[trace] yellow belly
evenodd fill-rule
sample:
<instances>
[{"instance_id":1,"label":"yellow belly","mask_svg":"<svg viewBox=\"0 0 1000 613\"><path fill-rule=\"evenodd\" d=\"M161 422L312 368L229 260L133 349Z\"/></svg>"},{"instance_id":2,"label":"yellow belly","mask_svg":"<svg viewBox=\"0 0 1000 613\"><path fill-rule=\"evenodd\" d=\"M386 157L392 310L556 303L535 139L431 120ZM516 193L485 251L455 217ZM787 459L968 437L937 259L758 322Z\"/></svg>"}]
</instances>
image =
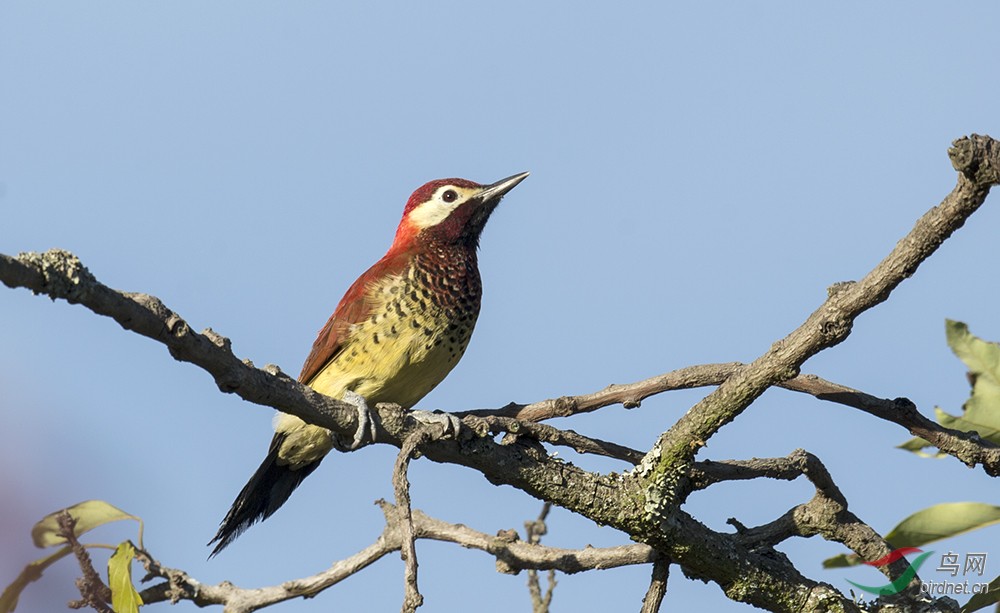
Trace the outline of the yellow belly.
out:
<instances>
[{"instance_id":1,"label":"yellow belly","mask_svg":"<svg viewBox=\"0 0 1000 613\"><path fill-rule=\"evenodd\" d=\"M372 317L354 326L342 350L307 384L316 391L340 399L344 391L351 390L363 396L370 406L383 402L392 402L409 409L439 384L458 362L466 348L477 314L473 313L453 322L445 312L417 294L412 297L404 279L397 278L377 292L383 298L373 311ZM307 424L297 417L279 413L275 420L275 431L287 435L279 452L279 461L297 468L320 459L332 449L331 431Z\"/></svg>"}]
</instances>

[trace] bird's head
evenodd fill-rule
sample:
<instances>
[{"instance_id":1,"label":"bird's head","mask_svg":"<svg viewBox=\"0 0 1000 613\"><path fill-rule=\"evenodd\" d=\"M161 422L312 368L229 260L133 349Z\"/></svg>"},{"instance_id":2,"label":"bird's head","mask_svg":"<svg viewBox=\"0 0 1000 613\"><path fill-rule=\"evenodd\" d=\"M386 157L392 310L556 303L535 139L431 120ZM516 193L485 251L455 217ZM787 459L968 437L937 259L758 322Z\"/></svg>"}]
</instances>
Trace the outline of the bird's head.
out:
<instances>
[{"instance_id":1,"label":"bird's head","mask_svg":"<svg viewBox=\"0 0 1000 613\"><path fill-rule=\"evenodd\" d=\"M475 249L486 223L503 196L529 175L527 171L484 186L466 179L442 179L429 182L416 190L408 200L392 246L391 251L403 250L418 244L459 245Z\"/></svg>"}]
</instances>

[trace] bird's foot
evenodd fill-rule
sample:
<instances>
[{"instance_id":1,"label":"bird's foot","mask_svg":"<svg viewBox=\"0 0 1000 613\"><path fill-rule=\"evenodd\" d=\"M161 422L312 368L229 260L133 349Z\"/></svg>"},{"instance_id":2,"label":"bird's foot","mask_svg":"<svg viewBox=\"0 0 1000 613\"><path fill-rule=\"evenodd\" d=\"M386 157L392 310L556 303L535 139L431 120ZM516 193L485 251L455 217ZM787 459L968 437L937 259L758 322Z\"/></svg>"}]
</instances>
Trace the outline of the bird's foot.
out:
<instances>
[{"instance_id":1,"label":"bird's foot","mask_svg":"<svg viewBox=\"0 0 1000 613\"><path fill-rule=\"evenodd\" d=\"M375 424L365 398L361 395L349 389L342 394L342 400L357 409L358 425L352 441L347 444L335 434L333 438L335 446L342 451L352 451L374 442L377 433Z\"/></svg>"},{"instance_id":2,"label":"bird's foot","mask_svg":"<svg viewBox=\"0 0 1000 613\"><path fill-rule=\"evenodd\" d=\"M436 427L441 429L435 433L435 437L439 439L457 439L462 426L461 420L456 416L452 414L438 410L433 411L415 410L410 412L411 416L420 423L427 426Z\"/></svg>"}]
</instances>

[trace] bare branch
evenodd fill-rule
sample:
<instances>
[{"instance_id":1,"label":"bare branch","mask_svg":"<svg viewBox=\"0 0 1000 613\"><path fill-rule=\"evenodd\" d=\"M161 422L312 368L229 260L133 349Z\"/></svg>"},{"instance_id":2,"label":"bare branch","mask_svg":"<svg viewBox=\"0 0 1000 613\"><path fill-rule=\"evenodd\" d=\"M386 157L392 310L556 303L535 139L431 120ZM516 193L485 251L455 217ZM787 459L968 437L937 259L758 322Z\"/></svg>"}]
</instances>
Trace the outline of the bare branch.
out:
<instances>
[{"instance_id":1,"label":"bare branch","mask_svg":"<svg viewBox=\"0 0 1000 613\"><path fill-rule=\"evenodd\" d=\"M247 401L275 408L335 431L345 436L352 436L357 428L357 409L349 404L318 393L283 374L274 366L256 369L249 360L241 361L232 353L230 341L209 328L201 333L194 332L181 317L166 307L158 298L146 294L122 292L100 283L74 254L56 249L43 253L23 253L15 258L0 253L0 280L9 287L22 287L54 299L63 299L72 304L81 304L97 314L113 318L124 328L164 344L175 359L196 365L212 375L221 391L236 394Z\"/></svg>"},{"instance_id":2,"label":"bare branch","mask_svg":"<svg viewBox=\"0 0 1000 613\"><path fill-rule=\"evenodd\" d=\"M620 404L629 409L639 407L643 399L667 391L717 385L733 374L743 363L733 363L699 365L676 370L630 384L615 384L593 393L574 396L564 396L528 404L511 403L500 409L483 409L455 413L461 417L468 415L508 417L533 422L591 412L608 406Z\"/></svg>"},{"instance_id":3,"label":"bare branch","mask_svg":"<svg viewBox=\"0 0 1000 613\"><path fill-rule=\"evenodd\" d=\"M748 529L731 517L728 523L736 527L738 540L750 548L772 547L791 537L808 537L820 535L827 540L842 543L867 561L876 560L888 554L893 549L879 534L849 511L847 499L838 488L828 470L818 458L800 448L783 458L755 458L751 460L706 461L694 463L691 474L693 489L703 489L712 484L724 481L766 478L791 480L805 475L816 488L815 496L809 501L792 509L776 520L760 527ZM901 560L892 565L879 567L880 571L892 578L906 571L906 562Z\"/></svg>"},{"instance_id":4,"label":"bare branch","mask_svg":"<svg viewBox=\"0 0 1000 613\"><path fill-rule=\"evenodd\" d=\"M92 561L86 549L76 538L75 529L77 521L68 511L62 511L57 517L59 529L58 534L67 541L77 560L83 574L81 578L77 579L76 584L82 596L81 600L69 602L70 608L79 609L90 607L101 613L114 613L112 609L108 604L111 600L111 590L102 580L99 574L93 566Z\"/></svg>"},{"instance_id":5,"label":"bare branch","mask_svg":"<svg viewBox=\"0 0 1000 613\"><path fill-rule=\"evenodd\" d=\"M405 563L403 613L412 613L423 604L423 598L419 591L417 580L418 565L415 546L415 536L409 491L408 472L409 461L413 453L431 437L427 429L418 429L405 440L397 457L393 473L393 483L397 508L396 518L401 536L401 556Z\"/></svg>"},{"instance_id":6,"label":"bare branch","mask_svg":"<svg viewBox=\"0 0 1000 613\"><path fill-rule=\"evenodd\" d=\"M658 613L666 593L670 562L669 558L661 557L653 563L650 585L643 599L642 604L641 613Z\"/></svg>"},{"instance_id":7,"label":"bare branch","mask_svg":"<svg viewBox=\"0 0 1000 613\"><path fill-rule=\"evenodd\" d=\"M400 548L400 538L387 529L373 544L350 557L335 563L327 570L309 577L284 582L276 586L252 589L240 588L228 582L212 585L204 584L196 580L183 571L162 566L145 551L137 550L137 558L147 570L146 580L159 577L167 580L144 590L139 594L146 604L167 601L174 603L187 599L200 607L215 605L224 605L227 613L249 613L288 600L301 597L311 597L359 572L384 556Z\"/></svg>"},{"instance_id":8,"label":"bare branch","mask_svg":"<svg viewBox=\"0 0 1000 613\"><path fill-rule=\"evenodd\" d=\"M625 446L599 439L586 437L571 430L560 430L550 426L502 416L466 416L462 422L476 430L484 429L494 434L504 432L516 435L525 435L540 442L569 447L582 454L588 453L623 460L634 465L641 461L643 453Z\"/></svg>"},{"instance_id":9,"label":"bare branch","mask_svg":"<svg viewBox=\"0 0 1000 613\"><path fill-rule=\"evenodd\" d=\"M894 288L915 272L920 264L926 259L981 206L998 176L997 172L980 172L981 167L995 163L996 143L989 138L973 136L956 142L950 153L959 171L958 184L942 203L922 216L908 235L898 242L888 256L858 282L841 283L831 287L828 298L800 327L773 345L769 351L725 380L718 388L693 407L660 437L648 456L649 466L660 466L655 472L661 474L671 465L688 462L713 434L734 419L770 386L794 377L803 363L818 352L837 345L848 337L855 319L865 311L886 300Z\"/></svg>"},{"instance_id":10,"label":"bare branch","mask_svg":"<svg viewBox=\"0 0 1000 613\"><path fill-rule=\"evenodd\" d=\"M784 458L756 458L748 460L705 461L694 463L691 473L692 489L704 489L712 484L724 481L769 478L785 480L792 480L805 474L815 487L828 498L846 506L848 502L835 484L825 467L817 457L799 448Z\"/></svg>"},{"instance_id":11,"label":"bare branch","mask_svg":"<svg viewBox=\"0 0 1000 613\"><path fill-rule=\"evenodd\" d=\"M951 455L971 467L981 464L987 474L995 477L1000 475L1000 446L982 438L976 433L965 432L944 427L921 414L914 403L904 397L891 400L878 398L869 394L827 381L813 375L806 375L787 382L785 388L810 394L821 400L835 402L856 408L884 420L900 425L914 435L924 439L944 453Z\"/></svg>"},{"instance_id":12,"label":"bare branch","mask_svg":"<svg viewBox=\"0 0 1000 613\"><path fill-rule=\"evenodd\" d=\"M357 573L391 552L402 550L404 539L399 508L381 499L378 503L387 519L383 532L373 544L354 555L333 564L329 569L312 576L284 582L277 586L258 588L241 588L227 582L215 585L203 584L182 571L163 566L146 551L137 550L137 557L147 571L146 579L161 578L166 580L145 590L140 595L145 603L188 600L200 606L224 605L228 613L249 613L289 599L313 596ZM573 550L547 547L522 541L507 532L495 537L459 524L451 524L428 516L415 508L411 513L414 538L450 542L468 548L481 550L495 557L499 571L510 574L529 569L556 570L567 573L651 563L655 555L648 546L637 544L608 548L588 548Z\"/></svg>"},{"instance_id":13,"label":"bare branch","mask_svg":"<svg viewBox=\"0 0 1000 613\"><path fill-rule=\"evenodd\" d=\"M644 527L630 533L641 540L678 558L685 568L691 568L690 552L679 547L673 538L663 538L663 526L684 523L686 528L697 530L697 524L679 509L691 491L688 475L694 456L719 429L733 420L769 387L796 376L801 366L809 357L846 339L856 318L862 313L886 300L893 289L905 279L981 206L999 173L979 173L980 165L993 163L982 156L985 151L996 153L996 144L990 138L974 137L956 142L950 154L966 153L970 148L976 152L976 160L962 165L957 185L941 204L927 212L881 263L858 282L838 284L831 288L828 299L798 328L774 345L764 354L723 381L719 387L687 411L670 429L663 433L635 471L644 482ZM748 576L746 567L739 560L753 554L748 550L728 559L721 550L710 556L717 561L712 571L730 597L763 607L793 610L812 607L822 586L817 585L794 593L788 591L788 586L764 585ZM785 576L803 587L810 581L792 570ZM748 580L758 587L752 589L734 588ZM754 569L768 568L764 559ZM702 549L711 552L715 544Z\"/></svg>"},{"instance_id":14,"label":"bare branch","mask_svg":"<svg viewBox=\"0 0 1000 613\"><path fill-rule=\"evenodd\" d=\"M547 588L543 596L537 570L528 569L528 586L532 604L532 613L549 613L556 582L554 569L549 569L547 577ZM526 539L529 544L538 545L542 538L547 532L546 519L551 507L551 503L545 502L537 519L525 522Z\"/></svg>"},{"instance_id":15,"label":"bare branch","mask_svg":"<svg viewBox=\"0 0 1000 613\"><path fill-rule=\"evenodd\" d=\"M565 396L529 404L510 404L500 409L464 411L455 414L468 421L473 416L486 419L507 431L528 430L524 425L513 426L500 419L524 420L512 423L534 422L594 411L612 405L621 404L627 408L636 408L646 398L669 391L719 385L746 365L738 362L690 366L629 384L612 385L598 392L575 396ZM819 399L849 406L898 425L935 446L942 452L955 457L970 467L981 464L988 475L1000 475L1000 446L973 434L944 427L921 414L913 403L904 398L884 399L826 380L812 374L802 374L775 385L788 390L809 394ZM574 432L555 430L556 435L539 430L531 432L538 440L572 447L582 453L593 453L613 457L636 464L641 457L637 451L595 439L579 440L572 437Z\"/></svg>"},{"instance_id":16,"label":"bare branch","mask_svg":"<svg viewBox=\"0 0 1000 613\"><path fill-rule=\"evenodd\" d=\"M269 406L350 437L357 430L357 412L353 406L315 392L273 369L257 369L233 356L228 340L210 331L200 334L193 332L181 318L152 296L119 292L99 283L73 255L63 251L55 250L41 254L23 254L16 258L0 255L0 280L11 286L24 286L36 292L82 304L96 313L112 317L126 328L165 344L174 357L193 363L212 374L222 391L235 393L247 400ZM476 428L461 428L458 440L433 440L423 451L429 459L475 468L495 483L506 483L537 497L571 508L582 506L604 516L603 523L610 523L612 518L634 515L640 511L626 491L620 475L604 476L584 471L570 464L549 457L541 447L526 437L509 444L498 444ZM401 446L409 434L424 426L396 405L380 404L374 408L378 442Z\"/></svg>"}]
</instances>

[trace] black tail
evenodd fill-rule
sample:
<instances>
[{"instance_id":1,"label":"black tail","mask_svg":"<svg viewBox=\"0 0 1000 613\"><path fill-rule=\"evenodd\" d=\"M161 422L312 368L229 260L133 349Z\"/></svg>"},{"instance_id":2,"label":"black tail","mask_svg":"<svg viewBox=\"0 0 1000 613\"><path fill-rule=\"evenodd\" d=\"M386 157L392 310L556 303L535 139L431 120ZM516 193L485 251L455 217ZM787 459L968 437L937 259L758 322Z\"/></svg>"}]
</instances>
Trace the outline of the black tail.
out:
<instances>
[{"instance_id":1,"label":"black tail","mask_svg":"<svg viewBox=\"0 0 1000 613\"><path fill-rule=\"evenodd\" d=\"M278 451L285 438L285 434L275 434L266 458L238 495L229 511L221 523L218 533L208 544L218 543L213 550L209 557L215 556L252 525L269 517L282 506L302 481L318 467L320 460L294 470L285 465L278 465Z\"/></svg>"}]
</instances>

